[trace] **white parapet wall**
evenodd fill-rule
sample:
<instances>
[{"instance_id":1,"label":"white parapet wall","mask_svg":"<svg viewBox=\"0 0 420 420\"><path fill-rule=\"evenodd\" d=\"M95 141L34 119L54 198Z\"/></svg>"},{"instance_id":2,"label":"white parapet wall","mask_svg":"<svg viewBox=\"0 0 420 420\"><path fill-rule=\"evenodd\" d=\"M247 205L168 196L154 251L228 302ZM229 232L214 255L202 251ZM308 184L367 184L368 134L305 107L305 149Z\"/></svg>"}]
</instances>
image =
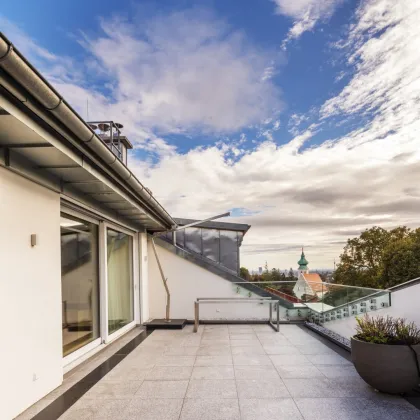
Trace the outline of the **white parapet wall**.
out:
<instances>
[{"instance_id":1,"label":"white parapet wall","mask_svg":"<svg viewBox=\"0 0 420 420\"><path fill-rule=\"evenodd\" d=\"M368 315L375 317L388 315L397 318L406 318L408 321L413 322L420 328L420 283L408 283L404 286L397 288L391 293L391 306L386 308L379 309L375 311L368 312ZM355 328L357 324L356 318L354 316L325 323L325 327L342 336L349 339L355 334ZM361 313L359 317L363 316Z\"/></svg>"},{"instance_id":2,"label":"white parapet wall","mask_svg":"<svg viewBox=\"0 0 420 420\"><path fill-rule=\"evenodd\" d=\"M208 297L219 298L258 297L257 295L251 294L245 289L181 257L162 247L155 245L165 274L168 279L168 285L171 295L171 318L194 320L194 301L198 298L204 298ZM267 304L249 303L213 303L200 305L200 320L264 320L268 319L269 308ZM149 303L149 319L161 318L165 316L166 295L152 247L149 240L148 251L148 281ZM285 309L281 308L280 317L285 318Z\"/></svg>"},{"instance_id":3,"label":"white parapet wall","mask_svg":"<svg viewBox=\"0 0 420 420\"><path fill-rule=\"evenodd\" d=\"M60 225L60 196L5 169L0 168L0 265L1 269L0 282L0 317L1 321L0 358L0 419L8 420L12 419L62 383L63 371L62 367L61 304ZM36 246L31 246L31 234L36 234Z\"/></svg>"}]
</instances>

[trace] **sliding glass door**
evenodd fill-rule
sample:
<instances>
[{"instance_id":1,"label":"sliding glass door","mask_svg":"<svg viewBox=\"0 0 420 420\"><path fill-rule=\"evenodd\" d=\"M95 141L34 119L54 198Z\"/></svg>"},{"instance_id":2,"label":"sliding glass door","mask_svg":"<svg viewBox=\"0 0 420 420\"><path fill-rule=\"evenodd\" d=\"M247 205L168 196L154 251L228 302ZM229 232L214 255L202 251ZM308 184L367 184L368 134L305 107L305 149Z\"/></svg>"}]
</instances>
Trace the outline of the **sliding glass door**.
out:
<instances>
[{"instance_id":1,"label":"sliding glass door","mask_svg":"<svg viewBox=\"0 0 420 420\"><path fill-rule=\"evenodd\" d=\"M108 311L108 334L111 334L128 324L134 320L134 302L133 279L133 236L107 227L106 239L107 243L107 265Z\"/></svg>"},{"instance_id":2,"label":"sliding glass door","mask_svg":"<svg viewBox=\"0 0 420 420\"><path fill-rule=\"evenodd\" d=\"M98 245L98 226L93 223L62 213L60 226L61 234L61 257L62 311L63 356L66 356L100 337L99 294Z\"/></svg>"}]
</instances>

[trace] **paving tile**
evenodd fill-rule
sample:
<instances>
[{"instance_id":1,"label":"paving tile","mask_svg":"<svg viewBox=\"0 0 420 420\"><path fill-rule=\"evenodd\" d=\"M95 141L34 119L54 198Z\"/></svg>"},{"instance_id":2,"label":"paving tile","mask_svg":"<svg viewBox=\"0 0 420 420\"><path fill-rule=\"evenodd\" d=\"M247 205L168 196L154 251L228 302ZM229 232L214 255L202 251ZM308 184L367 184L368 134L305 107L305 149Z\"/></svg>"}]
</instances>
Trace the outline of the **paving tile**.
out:
<instances>
[{"instance_id":1,"label":"paving tile","mask_svg":"<svg viewBox=\"0 0 420 420\"><path fill-rule=\"evenodd\" d=\"M265 355L266 353L262 346L260 345L258 346L242 346L232 347L231 349L232 355L241 355L239 354L248 355Z\"/></svg>"},{"instance_id":2,"label":"paving tile","mask_svg":"<svg viewBox=\"0 0 420 420\"><path fill-rule=\"evenodd\" d=\"M268 378L252 379L236 379L236 383L238 395L239 399L262 398L277 398L290 397L290 395L282 380L278 377L279 378L266 379Z\"/></svg>"},{"instance_id":3,"label":"paving tile","mask_svg":"<svg viewBox=\"0 0 420 420\"><path fill-rule=\"evenodd\" d=\"M278 373L273 365L252 365L250 366L235 366L234 369L236 379L259 379L263 378L270 379L276 379L280 377Z\"/></svg>"},{"instance_id":4,"label":"paving tile","mask_svg":"<svg viewBox=\"0 0 420 420\"><path fill-rule=\"evenodd\" d=\"M195 366L192 372L191 379L235 379L234 369L232 366Z\"/></svg>"},{"instance_id":5,"label":"paving tile","mask_svg":"<svg viewBox=\"0 0 420 420\"><path fill-rule=\"evenodd\" d=\"M193 366L195 361L195 356L163 356L156 360L155 366Z\"/></svg>"},{"instance_id":6,"label":"paving tile","mask_svg":"<svg viewBox=\"0 0 420 420\"><path fill-rule=\"evenodd\" d=\"M166 381L151 381L145 380L133 398L149 399L184 398L188 384L188 380Z\"/></svg>"},{"instance_id":7,"label":"paving tile","mask_svg":"<svg viewBox=\"0 0 420 420\"><path fill-rule=\"evenodd\" d=\"M215 324L211 325L203 325L204 329L204 331L209 331L222 330L226 330L228 329L228 325L226 324Z\"/></svg>"},{"instance_id":8,"label":"paving tile","mask_svg":"<svg viewBox=\"0 0 420 420\"><path fill-rule=\"evenodd\" d=\"M254 332L259 333L271 333L275 332L272 328L272 327L266 324L262 324L258 325L253 325L252 328Z\"/></svg>"},{"instance_id":9,"label":"paving tile","mask_svg":"<svg viewBox=\"0 0 420 420\"><path fill-rule=\"evenodd\" d=\"M398 396L390 396L378 393L377 398L356 398L353 400L362 413L372 420L420 420L420 410L412 405L404 399Z\"/></svg>"},{"instance_id":10,"label":"paving tile","mask_svg":"<svg viewBox=\"0 0 420 420\"><path fill-rule=\"evenodd\" d=\"M300 354L299 350L296 347L288 345L282 346L275 345L269 344L270 345L265 344L267 345L263 345L264 351L265 349L266 354L271 355L275 355L294 354Z\"/></svg>"},{"instance_id":11,"label":"paving tile","mask_svg":"<svg viewBox=\"0 0 420 420\"><path fill-rule=\"evenodd\" d=\"M257 338L256 334L252 332L253 333L244 333L240 334L236 333L231 333L230 335L230 339L233 340L248 340L257 339Z\"/></svg>"},{"instance_id":12,"label":"paving tile","mask_svg":"<svg viewBox=\"0 0 420 420\"><path fill-rule=\"evenodd\" d=\"M305 420L368 420L369 418L358 409L356 399L348 398L295 398L295 402L300 412L303 416Z\"/></svg>"},{"instance_id":13,"label":"paving tile","mask_svg":"<svg viewBox=\"0 0 420 420\"><path fill-rule=\"evenodd\" d=\"M230 345L230 341L229 338L221 339L217 338L219 339L202 339L200 345L200 346L217 345Z\"/></svg>"},{"instance_id":14,"label":"paving tile","mask_svg":"<svg viewBox=\"0 0 420 420\"><path fill-rule=\"evenodd\" d=\"M292 398L279 398L277 399L242 399L239 401L242 420L269 420L284 419L299 420L303 419Z\"/></svg>"},{"instance_id":15,"label":"paving tile","mask_svg":"<svg viewBox=\"0 0 420 420\"><path fill-rule=\"evenodd\" d=\"M343 396L343 392L338 388L335 387L328 379L324 378L305 378L301 379L291 378L282 378L286 386L293 398L297 398L299 397L304 398L339 397Z\"/></svg>"},{"instance_id":16,"label":"paving tile","mask_svg":"<svg viewBox=\"0 0 420 420\"><path fill-rule=\"evenodd\" d=\"M127 400L115 400L111 399L103 400L91 400L82 398L75 403L71 408L58 418L61 420L87 420L100 419L113 420L116 418L121 418L121 415L125 413L127 408Z\"/></svg>"},{"instance_id":17,"label":"paving tile","mask_svg":"<svg viewBox=\"0 0 420 420\"><path fill-rule=\"evenodd\" d=\"M359 377L359 375L353 365L316 365L317 369L323 373L327 378L331 378L352 377Z\"/></svg>"},{"instance_id":18,"label":"paving tile","mask_svg":"<svg viewBox=\"0 0 420 420\"><path fill-rule=\"evenodd\" d=\"M213 345L205 346L201 345L197 353L197 355L204 356L212 356L231 355L231 349L229 345Z\"/></svg>"},{"instance_id":19,"label":"paving tile","mask_svg":"<svg viewBox=\"0 0 420 420\"><path fill-rule=\"evenodd\" d=\"M336 354L334 351L325 345L321 344L322 345L316 345L304 346L300 345L296 346L296 347L301 354L307 355L328 354Z\"/></svg>"},{"instance_id":20,"label":"paving tile","mask_svg":"<svg viewBox=\"0 0 420 420\"><path fill-rule=\"evenodd\" d=\"M201 380L191 379L189 383L186 398L218 398L222 399L229 398L237 398L237 394L235 381L227 379L223 380Z\"/></svg>"},{"instance_id":21,"label":"paving tile","mask_svg":"<svg viewBox=\"0 0 420 420\"><path fill-rule=\"evenodd\" d=\"M303 346L307 346L318 345L319 343L319 341L318 340L314 338L300 337L299 338L295 337L286 337L289 342L293 345L297 346L298 345Z\"/></svg>"},{"instance_id":22,"label":"paving tile","mask_svg":"<svg viewBox=\"0 0 420 420\"><path fill-rule=\"evenodd\" d=\"M233 329L229 328L229 330L228 330L230 335L235 334L235 335L246 334L250 334L254 335L255 334L254 330L250 327L249 328Z\"/></svg>"},{"instance_id":23,"label":"paving tile","mask_svg":"<svg viewBox=\"0 0 420 420\"><path fill-rule=\"evenodd\" d=\"M186 347L196 347L200 345L202 341L202 339L200 335L195 335L193 336L187 337L183 339L179 342L179 346Z\"/></svg>"},{"instance_id":24,"label":"paving tile","mask_svg":"<svg viewBox=\"0 0 420 420\"><path fill-rule=\"evenodd\" d=\"M351 362L350 362L341 356L337 354L317 354L315 355L307 355L306 357L315 365L351 365Z\"/></svg>"},{"instance_id":25,"label":"paving tile","mask_svg":"<svg viewBox=\"0 0 420 420\"><path fill-rule=\"evenodd\" d=\"M148 372L144 379L149 380L186 380L190 379L192 373L193 367L191 366L156 366Z\"/></svg>"},{"instance_id":26,"label":"paving tile","mask_svg":"<svg viewBox=\"0 0 420 420\"><path fill-rule=\"evenodd\" d=\"M343 397L352 397L371 398L375 398L378 393L376 390L371 387L359 377L354 376L352 377L347 377L335 378L329 379L330 383L337 388L339 388Z\"/></svg>"},{"instance_id":27,"label":"paving tile","mask_svg":"<svg viewBox=\"0 0 420 420\"><path fill-rule=\"evenodd\" d=\"M130 364L126 364L120 367L121 363L115 367L107 374L103 377L102 381L118 381L122 382L131 381L141 381L145 379L146 375L150 372L151 368L145 368L134 366Z\"/></svg>"},{"instance_id":28,"label":"paving tile","mask_svg":"<svg viewBox=\"0 0 420 420\"><path fill-rule=\"evenodd\" d=\"M180 420L239 420L240 416L238 400L236 399L186 399L183 406L180 418Z\"/></svg>"},{"instance_id":29,"label":"paving tile","mask_svg":"<svg viewBox=\"0 0 420 420\"><path fill-rule=\"evenodd\" d=\"M147 400L139 399L133 399L129 404L123 416L114 417L115 419L130 420L178 420L181 410L183 402L183 399L151 399Z\"/></svg>"},{"instance_id":30,"label":"paving tile","mask_svg":"<svg viewBox=\"0 0 420 420\"><path fill-rule=\"evenodd\" d=\"M299 354L282 354L280 355L273 355L269 356L271 360L275 366L281 366L300 365L298 366L306 365L310 365L312 364L306 356Z\"/></svg>"},{"instance_id":31,"label":"paving tile","mask_svg":"<svg viewBox=\"0 0 420 420\"><path fill-rule=\"evenodd\" d=\"M245 355L242 354L238 355L233 355L233 362L235 366L246 365L244 366L257 365L272 365L272 363L270 359L267 355Z\"/></svg>"},{"instance_id":32,"label":"paving tile","mask_svg":"<svg viewBox=\"0 0 420 420\"><path fill-rule=\"evenodd\" d=\"M281 378L325 378L322 372L316 367L312 365L302 365L304 366L296 365L291 365L289 366L276 366L278 373Z\"/></svg>"},{"instance_id":33,"label":"paving tile","mask_svg":"<svg viewBox=\"0 0 420 420\"><path fill-rule=\"evenodd\" d=\"M259 337L259 342L264 346L293 346L293 344L288 340L284 338L270 337L271 338Z\"/></svg>"},{"instance_id":34,"label":"paving tile","mask_svg":"<svg viewBox=\"0 0 420 420\"><path fill-rule=\"evenodd\" d=\"M174 347L170 347L166 349L165 350L163 354L166 356L167 355L182 356L194 356L196 355L199 348L199 346L178 346Z\"/></svg>"},{"instance_id":35,"label":"paving tile","mask_svg":"<svg viewBox=\"0 0 420 420\"><path fill-rule=\"evenodd\" d=\"M139 389L142 384L142 381L130 381L126 382L114 381L99 381L85 394L85 398L96 399L130 399Z\"/></svg>"},{"instance_id":36,"label":"paving tile","mask_svg":"<svg viewBox=\"0 0 420 420\"><path fill-rule=\"evenodd\" d=\"M261 345L260 341L256 338L252 339L231 339L230 342L230 346L233 347L253 346L256 346Z\"/></svg>"},{"instance_id":37,"label":"paving tile","mask_svg":"<svg viewBox=\"0 0 420 420\"><path fill-rule=\"evenodd\" d=\"M194 366L231 366L233 365L232 356L229 356L226 355L222 356L196 356L196 360Z\"/></svg>"},{"instance_id":38,"label":"paving tile","mask_svg":"<svg viewBox=\"0 0 420 420\"><path fill-rule=\"evenodd\" d=\"M228 331L217 331L207 332L205 331L202 336L202 339L227 339L229 338L229 334Z\"/></svg>"}]
</instances>

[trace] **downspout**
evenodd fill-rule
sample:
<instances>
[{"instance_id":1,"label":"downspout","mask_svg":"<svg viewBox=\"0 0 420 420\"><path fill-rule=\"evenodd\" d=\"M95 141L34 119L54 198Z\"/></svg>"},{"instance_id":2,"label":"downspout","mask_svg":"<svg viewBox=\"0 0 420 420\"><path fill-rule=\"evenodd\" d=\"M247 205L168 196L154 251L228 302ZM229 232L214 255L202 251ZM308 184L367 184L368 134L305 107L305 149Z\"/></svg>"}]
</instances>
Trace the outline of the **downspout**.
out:
<instances>
[{"instance_id":1,"label":"downspout","mask_svg":"<svg viewBox=\"0 0 420 420\"><path fill-rule=\"evenodd\" d=\"M167 296L166 303L166 315L165 322L170 322L170 293L169 289L167 285L167 279L164 274L158 255L153 236L151 236L151 241L154 253L159 269L163 283L166 293L166 298Z\"/></svg>"}]
</instances>

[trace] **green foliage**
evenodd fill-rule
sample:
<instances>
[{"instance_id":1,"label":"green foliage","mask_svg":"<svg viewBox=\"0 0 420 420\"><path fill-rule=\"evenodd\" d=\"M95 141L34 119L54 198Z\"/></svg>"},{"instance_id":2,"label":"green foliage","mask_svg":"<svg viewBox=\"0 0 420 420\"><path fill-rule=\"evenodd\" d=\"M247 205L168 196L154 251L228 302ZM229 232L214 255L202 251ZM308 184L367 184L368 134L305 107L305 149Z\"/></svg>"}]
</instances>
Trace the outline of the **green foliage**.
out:
<instances>
[{"instance_id":1,"label":"green foliage","mask_svg":"<svg viewBox=\"0 0 420 420\"><path fill-rule=\"evenodd\" d=\"M335 283L350 285L378 288L387 288L420 276L420 229L413 230L403 226L388 231L379 227L373 227L364 231L358 238L349 239L340 257L340 261L334 274Z\"/></svg>"},{"instance_id":2,"label":"green foliage","mask_svg":"<svg viewBox=\"0 0 420 420\"><path fill-rule=\"evenodd\" d=\"M251 276L248 269L244 267L240 267L240 277L244 279L245 280L249 281L251 280Z\"/></svg>"},{"instance_id":3,"label":"green foliage","mask_svg":"<svg viewBox=\"0 0 420 420\"><path fill-rule=\"evenodd\" d=\"M249 280L255 282L268 282L261 286L270 287L274 289L278 290L291 296L295 296L293 289L297 278L293 276L293 271L291 268L291 278L290 274L286 277L285 273L276 268L269 270L267 263L266 262L264 271L261 275L257 274L250 275ZM243 277L242 273L244 274L249 271L243 267L240 272L241 277L248 280L248 278ZM274 282L287 282L289 283L276 283Z\"/></svg>"},{"instance_id":4,"label":"green foliage","mask_svg":"<svg viewBox=\"0 0 420 420\"><path fill-rule=\"evenodd\" d=\"M366 315L362 318L356 317L357 323L355 338L361 341L377 344L400 345L411 345L420 344L420 329L417 328L413 322L409 323L404 318L393 318L389 316L385 317L376 317L376 318Z\"/></svg>"}]
</instances>

